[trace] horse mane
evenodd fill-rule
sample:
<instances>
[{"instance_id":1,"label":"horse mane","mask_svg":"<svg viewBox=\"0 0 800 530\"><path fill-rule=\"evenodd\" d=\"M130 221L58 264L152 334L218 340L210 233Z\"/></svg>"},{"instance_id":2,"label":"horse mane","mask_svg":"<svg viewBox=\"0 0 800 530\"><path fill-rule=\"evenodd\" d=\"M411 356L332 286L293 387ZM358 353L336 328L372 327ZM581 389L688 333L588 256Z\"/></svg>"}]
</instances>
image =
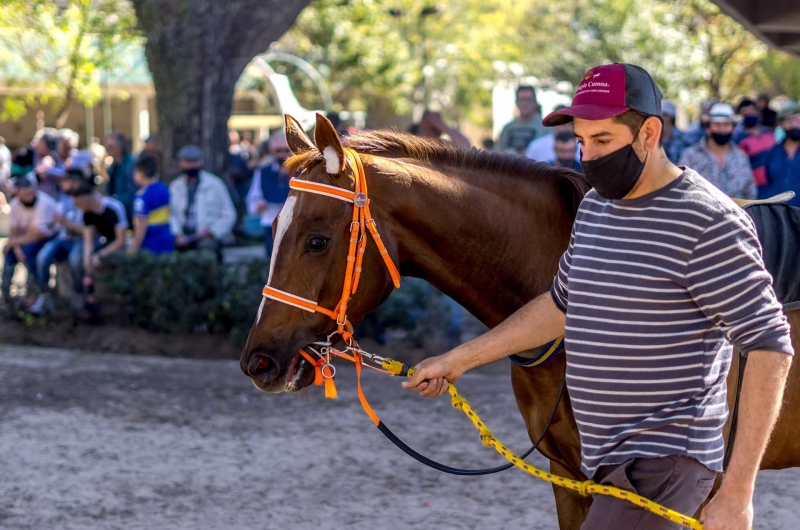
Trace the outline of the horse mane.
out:
<instances>
[{"instance_id":1,"label":"horse mane","mask_svg":"<svg viewBox=\"0 0 800 530\"><path fill-rule=\"evenodd\" d=\"M590 187L582 175L569 169L557 167L518 155L461 147L452 143L433 138L417 136L395 130L383 130L360 131L347 136L343 140L344 146L361 153L390 158L408 158L427 164L444 166L505 174L513 178L543 180L553 182L557 184L565 206L574 218L581 200ZM324 161L323 155L316 149L311 149L290 157L285 164L287 172L294 174Z\"/></svg>"}]
</instances>

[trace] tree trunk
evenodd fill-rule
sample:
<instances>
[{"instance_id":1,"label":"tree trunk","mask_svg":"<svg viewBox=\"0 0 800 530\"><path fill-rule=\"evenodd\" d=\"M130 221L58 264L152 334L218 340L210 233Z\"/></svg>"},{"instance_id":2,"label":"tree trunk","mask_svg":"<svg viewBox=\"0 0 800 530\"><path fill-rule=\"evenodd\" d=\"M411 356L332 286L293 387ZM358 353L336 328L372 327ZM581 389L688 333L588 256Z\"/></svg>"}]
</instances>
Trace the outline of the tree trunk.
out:
<instances>
[{"instance_id":1,"label":"tree trunk","mask_svg":"<svg viewBox=\"0 0 800 530\"><path fill-rule=\"evenodd\" d=\"M252 57L263 52L288 29L310 0L260 0L256 2L249 0L133 0L139 27L147 38L145 51L156 90L159 148L164 157L162 175L168 179L178 174L176 153L184 144L198 144L205 153L205 169L221 176L226 168L228 146L227 121L231 113L235 83Z\"/></svg>"}]
</instances>

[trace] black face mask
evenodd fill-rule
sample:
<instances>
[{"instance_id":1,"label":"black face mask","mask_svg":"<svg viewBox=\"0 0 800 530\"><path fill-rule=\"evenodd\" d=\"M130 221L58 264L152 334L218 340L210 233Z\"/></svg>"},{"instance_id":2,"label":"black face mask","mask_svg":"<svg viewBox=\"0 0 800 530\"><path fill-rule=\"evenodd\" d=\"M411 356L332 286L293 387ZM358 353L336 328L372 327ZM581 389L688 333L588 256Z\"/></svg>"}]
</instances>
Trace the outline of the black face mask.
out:
<instances>
[{"instance_id":1,"label":"black face mask","mask_svg":"<svg viewBox=\"0 0 800 530\"><path fill-rule=\"evenodd\" d=\"M21 204L25 207L27 208L31 208L34 207L37 201L37 197L34 197L34 198L31 202L27 202L23 201L20 199Z\"/></svg>"},{"instance_id":2,"label":"black face mask","mask_svg":"<svg viewBox=\"0 0 800 530\"><path fill-rule=\"evenodd\" d=\"M615 151L598 159L588 161L581 159L581 165L585 176L590 185L594 188L601 197L611 200L620 200L630 193L639 179L644 169L649 152L644 162L640 160L633 147L633 142ZM638 138L638 131L633 140Z\"/></svg>"},{"instance_id":3,"label":"black face mask","mask_svg":"<svg viewBox=\"0 0 800 530\"><path fill-rule=\"evenodd\" d=\"M711 136L714 142L720 146L724 146L728 144L732 138L732 134L730 133L723 134L719 133L712 133Z\"/></svg>"},{"instance_id":4,"label":"black face mask","mask_svg":"<svg viewBox=\"0 0 800 530\"><path fill-rule=\"evenodd\" d=\"M190 178L196 178L198 177L200 172L200 168L192 168L184 170L184 173Z\"/></svg>"},{"instance_id":5,"label":"black face mask","mask_svg":"<svg viewBox=\"0 0 800 530\"><path fill-rule=\"evenodd\" d=\"M800 128L793 128L785 130L786 136L788 139L795 142L800 141Z\"/></svg>"},{"instance_id":6,"label":"black face mask","mask_svg":"<svg viewBox=\"0 0 800 530\"><path fill-rule=\"evenodd\" d=\"M759 116L755 115L749 115L744 117L743 122L743 126L746 128L752 128L757 126L759 121Z\"/></svg>"}]
</instances>

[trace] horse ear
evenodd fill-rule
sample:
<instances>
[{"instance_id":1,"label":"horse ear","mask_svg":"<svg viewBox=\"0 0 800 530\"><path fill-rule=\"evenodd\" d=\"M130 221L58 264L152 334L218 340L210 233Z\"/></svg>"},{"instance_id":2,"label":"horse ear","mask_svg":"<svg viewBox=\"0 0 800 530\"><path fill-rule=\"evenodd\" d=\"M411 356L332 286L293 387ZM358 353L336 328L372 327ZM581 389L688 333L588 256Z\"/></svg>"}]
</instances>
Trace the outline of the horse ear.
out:
<instances>
[{"instance_id":1,"label":"horse ear","mask_svg":"<svg viewBox=\"0 0 800 530\"><path fill-rule=\"evenodd\" d=\"M285 134L287 143L293 154L298 154L315 148L314 144L306 134L298 120L288 114L285 114Z\"/></svg>"},{"instance_id":2,"label":"horse ear","mask_svg":"<svg viewBox=\"0 0 800 530\"><path fill-rule=\"evenodd\" d=\"M340 173L345 170L344 148L338 135L330 121L325 117L318 113L316 117L315 142L317 147L325 159L326 169L327 173L334 175Z\"/></svg>"}]
</instances>

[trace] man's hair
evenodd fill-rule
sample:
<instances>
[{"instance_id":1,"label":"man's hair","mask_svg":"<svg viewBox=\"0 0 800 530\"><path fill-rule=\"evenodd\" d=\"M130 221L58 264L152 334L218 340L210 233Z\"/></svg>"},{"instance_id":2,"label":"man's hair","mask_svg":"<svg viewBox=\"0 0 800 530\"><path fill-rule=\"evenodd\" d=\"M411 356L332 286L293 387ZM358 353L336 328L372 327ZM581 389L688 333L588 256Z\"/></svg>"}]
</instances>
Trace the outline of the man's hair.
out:
<instances>
[{"instance_id":1,"label":"man's hair","mask_svg":"<svg viewBox=\"0 0 800 530\"><path fill-rule=\"evenodd\" d=\"M151 179L157 176L159 172L159 163L157 155L151 152L144 151L139 156L134 165L134 169L142 173L146 178Z\"/></svg>"},{"instance_id":2,"label":"man's hair","mask_svg":"<svg viewBox=\"0 0 800 530\"><path fill-rule=\"evenodd\" d=\"M95 188L93 178L92 176L87 176L80 168L68 168L66 172L65 178L76 183L76 186L68 192L69 196L78 197L92 194Z\"/></svg>"},{"instance_id":3,"label":"man's hair","mask_svg":"<svg viewBox=\"0 0 800 530\"><path fill-rule=\"evenodd\" d=\"M568 131L562 131L557 133L554 138L556 143L575 143L575 138L573 133Z\"/></svg>"},{"instance_id":4,"label":"man's hair","mask_svg":"<svg viewBox=\"0 0 800 530\"><path fill-rule=\"evenodd\" d=\"M629 128L634 137L638 134L645 121L651 117L657 118L663 122L663 118L659 116L649 116L641 113L632 109L612 118L612 122L624 125ZM661 138L659 141L659 146L663 145Z\"/></svg>"},{"instance_id":5,"label":"man's hair","mask_svg":"<svg viewBox=\"0 0 800 530\"><path fill-rule=\"evenodd\" d=\"M530 91L534 94L534 99L536 99L536 95L537 96L535 87L531 85L519 85L517 89L516 90L516 96L518 96L521 91Z\"/></svg>"},{"instance_id":6,"label":"man's hair","mask_svg":"<svg viewBox=\"0 0 800 530\"><path fill-rule=\"evenodd\" d=\"M748 98L743 98L740 102L737 107L737 113L739 113L740 114L743 108L752 106L753 107L757 107L756 102Z\"/></svg>"},{"instance_id":7,"label":"man's hair","mask_svg":"<svg viewBox=\"0 0 800 530\"><path fill-rule=\"evenodd\" d=\"M130 151L128 145L127 139L123 133L118 131L113 131L107 135L106 138L113 138L117 144L122 150L126 155Z\"/></svg>"}]
</instances>

